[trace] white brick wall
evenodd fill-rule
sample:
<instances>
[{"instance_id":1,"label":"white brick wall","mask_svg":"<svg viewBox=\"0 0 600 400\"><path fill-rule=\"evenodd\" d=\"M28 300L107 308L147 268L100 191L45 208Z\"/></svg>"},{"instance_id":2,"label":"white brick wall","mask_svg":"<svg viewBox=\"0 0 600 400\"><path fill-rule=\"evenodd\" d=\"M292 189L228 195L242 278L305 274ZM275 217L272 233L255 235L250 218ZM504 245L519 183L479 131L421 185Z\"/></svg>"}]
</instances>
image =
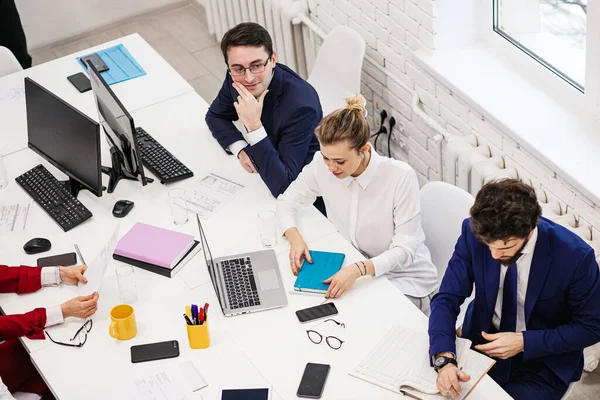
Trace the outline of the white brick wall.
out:
<instances>
[{"instance_id":1,"label":"white brick wall","mask_svg":"<svg viewBox=\"0 0 600 400\"><path fill-rule=\"evenodd\" d=\"M515 167L522 178L529 179L537 189L546 191L548 196L556 199L579 218L581 223L591 225L593 240L600 240L600 200L595 201L587 198L548 166L546 161L538 159L505 134L502 129L496 126L428 74L417 67L413 61L413 51L425 47L433 48L436 22L435 0L311 0L316 6L317 13L311 13L311 19L328 32L336 24L347 24L362 35L367 43L366 53L378 65L384 67L389 74L406 85L411 91L408 91L369 62L364 62L361 89L368 102L368 109L375 122L375 102L379 103L380 109L386 109L389 117L394 116L397 122L390 148L393 157L408 161L414 168L421 184L431 180L440 180L440 144L431 139L438 133L424 122L411 108L412 89L417 92L421 101L420 107L451 134L462 135L474 133L481 143L489 144L493 154L503 156L507 167ZM387 136L383 135L379 139L377 145L380 152L387 155Z\"/></svg>"}]
</instances>

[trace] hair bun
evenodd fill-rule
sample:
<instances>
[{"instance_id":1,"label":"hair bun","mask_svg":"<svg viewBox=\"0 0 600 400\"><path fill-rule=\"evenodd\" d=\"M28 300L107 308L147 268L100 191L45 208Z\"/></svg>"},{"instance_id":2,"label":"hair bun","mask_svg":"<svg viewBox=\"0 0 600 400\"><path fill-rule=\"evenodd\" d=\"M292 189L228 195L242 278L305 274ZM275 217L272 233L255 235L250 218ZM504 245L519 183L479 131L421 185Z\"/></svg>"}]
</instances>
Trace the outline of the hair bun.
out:
<instances>
[{"instance_id":1,"label":"hair bun","mask_svg":"<svg viewBox=\"0 0 600 400\"><path fill-rule=\"evenodd\" d=\"M352 111L356 111L360 112L363 116L367 117L366 103L366 99L360 93L356 93L345 98L346 105L346 109Z\"/></svg>"}]
</instances>

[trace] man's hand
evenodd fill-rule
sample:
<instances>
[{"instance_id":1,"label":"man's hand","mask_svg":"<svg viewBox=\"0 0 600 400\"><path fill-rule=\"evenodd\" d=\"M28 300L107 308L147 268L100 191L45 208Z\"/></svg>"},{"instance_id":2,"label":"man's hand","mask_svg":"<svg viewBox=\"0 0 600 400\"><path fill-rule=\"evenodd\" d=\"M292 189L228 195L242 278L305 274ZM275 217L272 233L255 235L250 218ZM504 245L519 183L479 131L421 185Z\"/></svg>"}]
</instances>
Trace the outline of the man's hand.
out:
<instances>
[{"instance_id":1,"label":"man's hand","mask_svg":"<svg viewBox=\"0 0 600 400\"><path fill-rule=\"evenodd\" d=\"M246 171L250 173L255 173L257 172L252 161L248 155L246 154L244 150L241 150L238 154L238 158L241 164Z\"/></svg>"},{"instance_id":2,"label":"man's hand","mask_svg":"<svg viewBox=\"0 0 600 400\"><path fill-rule=\"evenodd\" d=\"M87 269L87 265L76 265L78 266L60 267L60 277L61 281L67 283L72 284L76 284L79 282L87 283L87 279L83 275Z\"/></svg>"},{"instance_id":3,"label":"man's hand","mask_svg":"<svg viewBox=\"0 0 600 400\"><path fill-rule=\"evenodd\" d=\"M238 93L237 101L233 103L233 104L240 119L248 131L248 132L252 132L258 129L262 126L261 117L264 99L269 90L265 90L257 99L244 86L244 85L234 81L233 86L237 91Z\"/></svg>"},{"instance_id":4,"label":"man's hand","mask_svg":"<svg viewBox=\"0 0 600 400\"><path fill-rule=\"evenodd\" d=\"M326 298L334 298L339 297L353 285L357 279L361 276L361 273L357 266L356 262L343 268L339 270L336 274L322 282L326 284L331 283L325 295Z\"/></svg>"},{"instance_id":5,"label":"man's hand","mask_svg":"<svg viewBox=\"0 0 600 400\"><path fill-rule=\"evenodd\" d=\"M461 390L460 382L466 382L470 380L470 376L460 370L453 364L448 364L438 370L437 387L441 395L446 396L450 396L453 398L458 398L460 394Z\"/></svg>"},{"instance_id":6,"label":"man's hand","mask_svg":"<svg viewBox=\"0 0 600 400\"><path fill-rule=\"evenodd\" d=\"M495 357L501 359L505 359L510 358L523 351L524 349L524 341L522 333L506 332L502 332L494 334L489 334L482 331L482 337L491 343L475 346L474 348L479 351L482 352L491 357Z\"/></svg>"},{"instance_id":7,"label":"man's hand","mask_svg":"<svg viewBox=\"0 0 600 400\"><path fill-rule=\"evenodd\" d=\"M98 291L92 294L87 296L80 296L72 299L62 304L61 307L63 318L73 317L86 318L94 314L97 310L97 304L99 297Z\"/></svg>"}]
</instances>

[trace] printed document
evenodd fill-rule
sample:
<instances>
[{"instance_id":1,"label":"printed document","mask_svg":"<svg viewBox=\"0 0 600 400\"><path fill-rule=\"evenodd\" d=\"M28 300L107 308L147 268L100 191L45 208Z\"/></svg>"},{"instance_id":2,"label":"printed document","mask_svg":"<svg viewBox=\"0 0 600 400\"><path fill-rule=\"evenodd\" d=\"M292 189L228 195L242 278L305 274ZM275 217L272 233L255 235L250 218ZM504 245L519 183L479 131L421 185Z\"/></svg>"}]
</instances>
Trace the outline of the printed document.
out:
<instances>
[{"instance_id":1,"label":"printed document","mask_svg":"<svg viewBox=\"0 0 600 400\"><path fill-rule=\"evenodd\" d=\"M188 191L187 195L187 199L188 210L199 215L200 219L207 219L211 217L217 209L221 207L228 202L244 188L244 186L215 174L211 173L203 178L200 182L200 185L193 190Z\"/></svg>"},{"instance_id":2,"label":"printed document","mask_svg":"<svg viewBox=\"0 0 600 400\"><path fill-rule=\"evenodd\" d=\"M108 241L100 251L92 263L88 265L88 268L85 273L85 276L89 282L85 283L79 282L78 285L79 295L84 296L89 295L95 292L99 291L107 267L110 261L119 238L119 226L118 224L113 233Z\"/></svg>"},{"instance_id":3,"label":"printed document","mask_svg":"<svg viewBox=\"0 0 600 400\"><path fill-rule=\"evenodd\" d=\"M31 201L26 203L4 205L0 205L0 234L5 234L13 232L20 232L25 230L29 212L31 207Z\"/></svg>"}]
</instances>

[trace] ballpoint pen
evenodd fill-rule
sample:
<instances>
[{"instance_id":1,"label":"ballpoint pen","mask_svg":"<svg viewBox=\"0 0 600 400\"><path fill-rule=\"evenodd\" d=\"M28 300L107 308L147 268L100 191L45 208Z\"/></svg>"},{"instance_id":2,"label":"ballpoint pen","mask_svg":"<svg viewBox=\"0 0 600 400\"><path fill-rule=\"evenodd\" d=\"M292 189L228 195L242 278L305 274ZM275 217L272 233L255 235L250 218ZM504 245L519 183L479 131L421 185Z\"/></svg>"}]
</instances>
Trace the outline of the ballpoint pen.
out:
<instances>
[{"instance_id":1,"label":"ballpoint pen","mask_svg":"<svg viewBox=\"0 0 600 400\"><path fill-rule=\"evenodd\" d=\"M204 319L206 322L207 318L207 314L209 306L209 304L207 303L205 303L204 308Z\"/></svg>"},{"instance_id":2,"label":"ballpoint pen","mask_svg":"<svg viewBox=\"0 0 600 400\"><path fill-rule=\"evenodd\" d=\"M193 325L191 321L187 315L185 314L183 314L184 317L187 324L189 325Z\"/></svg>"},{"instance_id":3,"label":"ballpoint pen","mask_svg":"<svg viewBox=\"0 0 600 400\"><path fill-rule=\"evenodd\" d=\"M82 263L82 264L86 264L85 260L84 260L77 244L74 244L75 249L78 256Z\"/></svg>"},{"instance_id":4,"label":"ballpoint pen","mask_svg":"<svg viewBox=\"0 0 600 400\"><path fill-rule=\"evenodd\" d=\"M194 304L191 305L192 320L195 325L199 324L198 323L198 306Z\"/></svg>"}]
</instances>

